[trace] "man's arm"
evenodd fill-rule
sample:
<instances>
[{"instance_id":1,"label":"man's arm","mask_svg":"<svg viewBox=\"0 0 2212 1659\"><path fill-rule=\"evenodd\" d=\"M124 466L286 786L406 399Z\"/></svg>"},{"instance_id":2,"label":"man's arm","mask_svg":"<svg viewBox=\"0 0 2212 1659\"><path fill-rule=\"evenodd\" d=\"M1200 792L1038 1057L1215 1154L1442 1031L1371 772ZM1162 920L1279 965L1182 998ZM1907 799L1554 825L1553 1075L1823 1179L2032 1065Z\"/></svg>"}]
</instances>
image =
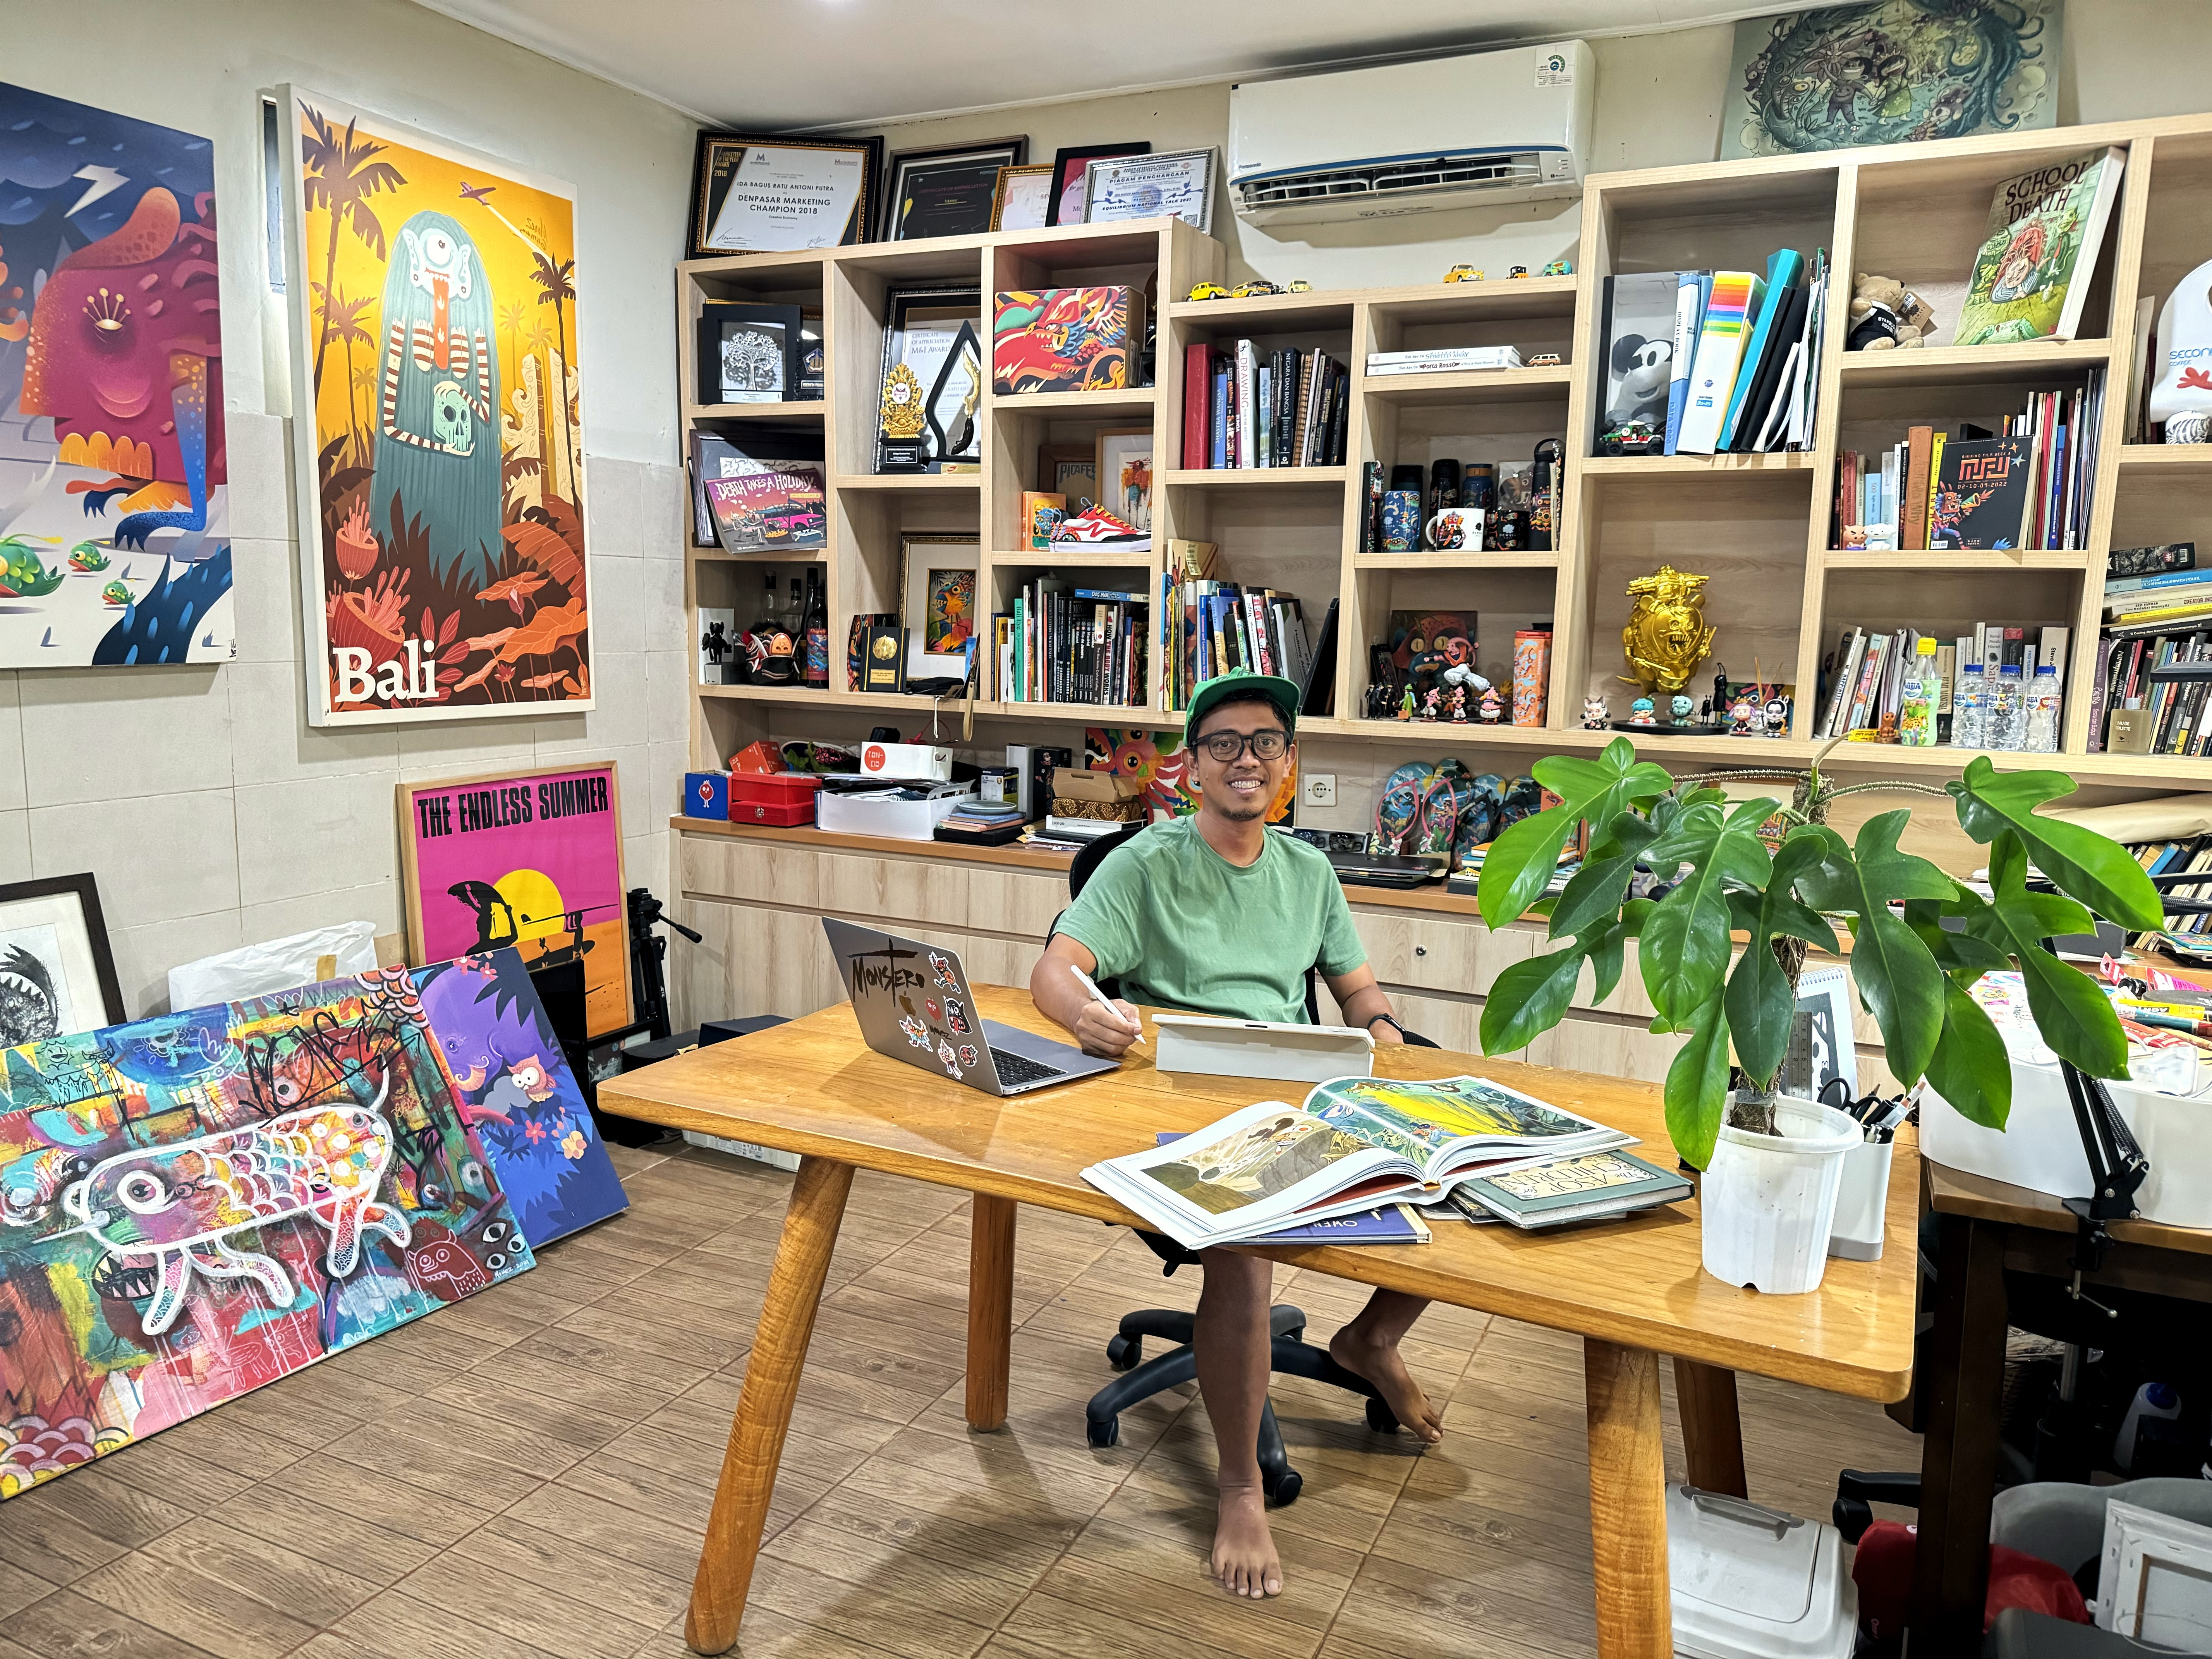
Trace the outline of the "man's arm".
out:
<instances>
[{"instance_id":1,"label":"man's arm","mask_svg":"<svg viewBox=\"0 0 2212 1659\"><path fill-rule=\"evenodd\" d=\"M1368 1029L1379 1044L1401 1043L1404 1038L1397 1026L1389 1021L1394 1013L1387 994L1382 991L1370 964L1364 963L1342 975L1325 976L1328 986L1340 1009L1344 1024Z\"/></svg>"},{"instance_id":2,"label":"man's arm","mask_svg":"<svg viewBox=\"0 0 2212 1659\"><path fill-rule=\"evenodd\" d=\"M1071 966L1094 975L1097 964L1092 951L1066 933L1054 934L1032 972L1030 987L1035 1005L1046 1015L1072 1031L1085 1053L1118 1059L1133 1042L1143 1029L1136 1008L1126 1000L1115 1000L1113 1013L1094 999L1070 970Z\"/></svg>"}]
</instances>

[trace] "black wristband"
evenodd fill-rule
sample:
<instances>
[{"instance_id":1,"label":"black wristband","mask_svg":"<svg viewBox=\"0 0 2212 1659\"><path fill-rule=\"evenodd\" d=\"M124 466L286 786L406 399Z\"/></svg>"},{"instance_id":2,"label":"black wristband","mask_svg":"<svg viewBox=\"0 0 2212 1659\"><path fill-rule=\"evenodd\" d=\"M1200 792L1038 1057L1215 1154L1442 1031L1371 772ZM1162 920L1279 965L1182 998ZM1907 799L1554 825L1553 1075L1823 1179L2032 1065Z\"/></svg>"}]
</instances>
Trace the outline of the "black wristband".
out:
<instances>
[{"instance_id":1,"label":"black wristband","mask_svg":"<svg viewBox=\"0 0 2212 1659\"><path fill-rule=\"evenodd\" d=\"M1400 1035L1402 1039L1406 1034L1404 1027L1391 1015L1386 1012L1371 1017L1365 1024L1365 1029L1371 1034L1371 1026L1378 1020L1390 1024Z\"/></svg>"}]
</instances>

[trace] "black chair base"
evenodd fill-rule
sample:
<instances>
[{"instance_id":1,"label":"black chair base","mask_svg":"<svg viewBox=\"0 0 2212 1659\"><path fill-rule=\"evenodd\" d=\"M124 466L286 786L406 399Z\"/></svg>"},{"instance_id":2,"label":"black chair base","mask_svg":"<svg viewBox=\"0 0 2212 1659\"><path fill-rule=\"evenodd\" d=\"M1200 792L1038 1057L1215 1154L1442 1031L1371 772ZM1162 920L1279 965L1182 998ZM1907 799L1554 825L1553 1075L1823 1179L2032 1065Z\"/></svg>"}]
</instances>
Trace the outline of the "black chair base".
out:
<instances>
[{"instance_id":1,"label":"black chair base","mask_svg":"<svg viewBox=\"0 0 2212 1659\"><path fill-rule=\"evenodd\" d=\"M1125 1374L1095 1394L1086 1407L1086 1437L1094 1448L1117 1444L1119 1414L1143 1400L1194 1378L1196 1363L1192 1344L1195 1316L1188 1312L1146 1309L1126 1315L1106 1349L1110 1365ZM1293 1305L1278 1304L1270 1310L1270 1371L1321 1382L1364 1397L1369 1427L1379 1432L1394 1432L1401 1424L1370 1382L1338 1364L1326 1350L1304 1341L1306 1316ZM1258 1437L1258 1455L1267 1500L1279 1506L1294 1502L1302 1488L1302 1475L1290 1466L1271 1403L1264 1405ZM1148 1336L1179 1345L1149 1361L1143 1360L1143 1341Z\"/></svg>"}]
</instances>

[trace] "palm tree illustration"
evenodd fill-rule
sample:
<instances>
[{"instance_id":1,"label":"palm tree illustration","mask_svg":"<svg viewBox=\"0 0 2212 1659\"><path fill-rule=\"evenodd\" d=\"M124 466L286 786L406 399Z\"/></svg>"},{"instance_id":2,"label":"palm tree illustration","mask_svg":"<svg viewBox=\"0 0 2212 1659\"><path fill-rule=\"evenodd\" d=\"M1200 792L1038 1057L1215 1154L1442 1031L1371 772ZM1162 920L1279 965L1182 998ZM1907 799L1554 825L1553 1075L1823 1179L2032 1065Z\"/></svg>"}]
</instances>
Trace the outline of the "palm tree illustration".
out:
<instances>
[{"instance_id":1,"label":"palm tree illustration","mask_svg":"<svg viewBox=\"0 0 2212 1659\"><path fill-rule=\"evenodd\" d=\"M521 348L520 339L529 314L521 301L516 300L500 307L499 319L507 335L509 355L515 360L514 378L519 383Z\"/></svg>"},{"instance_id":2,"label":"palm tree illustration","mask_svg":"<svg viewBox=\"0 0 2212 1659\"><path fill-rule=\"evenodd\" d=\"M407 182L393 163L378 159L388 147L357 135L356 121L349 121L341 135L321 112L310 106L304 110L310 131L302 143L304 204L308 210L325 210L331 215L325 279L319 287L327 300L332 289L342 227L349 226L380 263L387 258L386 238L368 199L380 190L396 190ZM314 363L314 383L319 390L322 381L325 356L335 331L326 307Z\"/></svg>"},{"instance_id":3,"label":"palm tree illustration","mask_svg":"<svg viewBox=\"0 0 2212 1659\"><path fill-rule=\"evenodd\" d=\"M372 410L374 405L374 392L378 378L378 362L373 358L351 371L350 380L355 398L359 401L367 393L367 400ZM374 415L368 422L369 434L358 443L358 460L361 465L371 465L374 448Z\"/></svg>"},{"instance_id":4,"label":"palm tree illustration","mask_svg":"<svg viewBox=\"0 0 2212 1659\"><path fill-rule=\"evenodd\" d=\"M334 294L318 283L312 285L321 301L325 339L334 337L345 346L349 428L357 455L365 450L360 434L355 396L360 383L353 356L354 345L373 346L373 337L360 325L360 319L374 301L371 296L348 298L341 290Z\"/></svg>"},{"instance_id":5,"label":"palm tree illustration","mask_svg":"<svg viewBox=\"0 0 2212 1659\"><path fill-rule=\"evenodd\" d=\"M568 405L568 362L564 303L577 297L573 283L574 260L556 261L543 251L534 253L532 278L541 289L538 303L553 305L560 356L551 394L561 426L564 454L567 461L572 506L578 504L573 498L580 496Z\"/></svg>"}]
</instances>

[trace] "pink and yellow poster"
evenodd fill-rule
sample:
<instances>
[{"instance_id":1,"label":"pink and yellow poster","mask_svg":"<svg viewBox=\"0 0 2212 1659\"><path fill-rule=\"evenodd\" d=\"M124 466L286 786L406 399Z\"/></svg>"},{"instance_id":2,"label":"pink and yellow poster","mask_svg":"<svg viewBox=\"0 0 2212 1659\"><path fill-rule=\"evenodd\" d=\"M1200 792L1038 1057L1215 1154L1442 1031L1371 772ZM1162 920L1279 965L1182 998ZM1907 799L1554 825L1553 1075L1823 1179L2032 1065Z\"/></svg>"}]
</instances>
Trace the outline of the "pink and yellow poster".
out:
<instances>
[{"instance_id":1,"label":"pink and yellow poster","mask_svg":"<svg viewBox=\"0 0 2212 1659\"><path fill-rule=\"evenodd\" d=\"M595 1038L631 1023L629 942L616 769L606 763L399 786L398 801L411 961L422 964L513 945L531 969L582 963L588 1033Z\"/></svg>"}]
</instances>

